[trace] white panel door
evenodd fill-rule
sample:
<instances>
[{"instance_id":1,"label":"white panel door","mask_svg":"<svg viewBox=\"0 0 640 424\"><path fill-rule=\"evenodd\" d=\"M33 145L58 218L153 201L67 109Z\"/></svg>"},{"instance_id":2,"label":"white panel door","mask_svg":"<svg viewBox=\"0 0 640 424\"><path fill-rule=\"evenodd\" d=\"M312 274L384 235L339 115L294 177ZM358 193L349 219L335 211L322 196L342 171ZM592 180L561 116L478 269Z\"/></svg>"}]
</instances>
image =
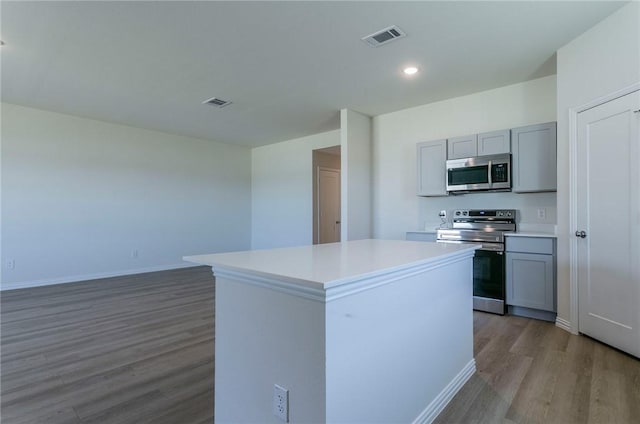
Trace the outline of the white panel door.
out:
<instances>
[{"instance_id":1,"label":"white panel door","mask_svg":"<svg viewBox=\"0 0 640 424\"><path fill-rule=\"evenodd\" d=\"M640 112L640 92L634 92L578 114L576 199L577 223L576 227L579 312L579 331L640 358L640 142L639 138Z\"/></svg>"},{"instance_id":2,"label":"white panel door","mask_svg":"<svg viewBox=\"0 0 640 424\"><path fill-rule=\"evenodd\" d=\"M341 213L340 198L340 171L338 170L323 168L318 168L318 186L319 228L318 234L319 236L318 243L325 243L340 242L340 217Z\"/></svg>"}]
</instances>

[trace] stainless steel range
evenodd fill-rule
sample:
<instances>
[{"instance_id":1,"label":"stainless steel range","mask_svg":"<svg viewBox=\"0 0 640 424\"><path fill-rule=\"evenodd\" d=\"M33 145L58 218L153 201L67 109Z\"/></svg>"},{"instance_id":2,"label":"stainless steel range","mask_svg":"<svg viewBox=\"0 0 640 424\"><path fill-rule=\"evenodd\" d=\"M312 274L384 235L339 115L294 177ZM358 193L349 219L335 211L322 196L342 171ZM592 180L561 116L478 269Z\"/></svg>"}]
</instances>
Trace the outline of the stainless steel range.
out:
<instances>
[{"instance_id":1,"label":"stainless steel range","mask_svg":"<svg viewBox=\"0 0 640 424\"><path fill-rule=\"evenodd\" d=\"M481 247L476 251L473 262L473 309L504 315L505 311L505 253L504 232L516 231L516 210L508 209L493 210L487 209L473 209L471 210L454 210L451 228L437 230L437 242L474 244Z\"/></svg>"}]
</instances>

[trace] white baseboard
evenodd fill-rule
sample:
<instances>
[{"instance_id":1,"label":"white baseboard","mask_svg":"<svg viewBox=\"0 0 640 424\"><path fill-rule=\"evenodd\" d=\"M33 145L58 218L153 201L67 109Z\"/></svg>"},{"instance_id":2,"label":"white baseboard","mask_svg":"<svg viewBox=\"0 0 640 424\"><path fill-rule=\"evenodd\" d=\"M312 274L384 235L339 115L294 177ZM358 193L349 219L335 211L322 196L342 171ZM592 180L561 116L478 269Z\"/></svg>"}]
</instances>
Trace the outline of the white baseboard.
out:
<instances>
[{"instance_id":1,"label":"white baseboard","mask_svg":"<svg viewBox=\"0 0 640 424\"><path fill-rule=\"evenodd\" d=\"M475 373L476 369L475 359L472 359L454 378L436 397L413 422L413 424L431 424L444 409L457 393L472 376Z\"/></svg>"},{"instance_id":2,"label":"white baseboard","mask_svg":"<svg viewBox=\"0 0 640 424\"><path fill-rule=\"evenodd\" d=\"M568 332L572 333L572 329L571 322L562 318L558 316L557 318L556 316L556 323L555 321L556 326Z\"/></svg>"},{"instance_id":3,"label":"white baseboard","mask_svg":"<svg viewBox=\"0 0 640 424\"><path fill-rule=\"evenodd\" d=\"M0 284L0 291L12 290L16 289L36 287L70 283L82 281L99 279L115 277L152 272L161 271L199 266L191 263L178 263L180 264L163 265L151 267L93 274L82 275L78 275L66 277L28 281L5 283Z\"/></svg>"}]
</instances>

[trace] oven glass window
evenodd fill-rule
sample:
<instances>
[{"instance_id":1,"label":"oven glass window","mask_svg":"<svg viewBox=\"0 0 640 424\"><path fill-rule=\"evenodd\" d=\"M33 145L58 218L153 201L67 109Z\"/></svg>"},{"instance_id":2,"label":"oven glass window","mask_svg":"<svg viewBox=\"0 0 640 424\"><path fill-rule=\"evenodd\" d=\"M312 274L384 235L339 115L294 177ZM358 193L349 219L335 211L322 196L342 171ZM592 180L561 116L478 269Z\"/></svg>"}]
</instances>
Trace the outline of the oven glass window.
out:
<instances>
[{"instance_id":1,"label":"oven glass window","mask_svg":"<svg viewBox=\"0 0 640 424\"><path fill-rule=\"evenodd\" d=\"M475 167L452 168L448 170L448 185L454 185L483 184L488 183L488 166L473 166Z\"/></svg>"},{"instance_id":2,"label":"oven glass window","mask_svg":"<svg viewBox=\"0 0 640 424\"><path fill-rule=\"evenodd\" d=\"M504 256L496 252L477 250L473 259L473 295L481 297L505 300L505 290L504 283L505 279L504 270Z\"/></svg>"}]
</instances>

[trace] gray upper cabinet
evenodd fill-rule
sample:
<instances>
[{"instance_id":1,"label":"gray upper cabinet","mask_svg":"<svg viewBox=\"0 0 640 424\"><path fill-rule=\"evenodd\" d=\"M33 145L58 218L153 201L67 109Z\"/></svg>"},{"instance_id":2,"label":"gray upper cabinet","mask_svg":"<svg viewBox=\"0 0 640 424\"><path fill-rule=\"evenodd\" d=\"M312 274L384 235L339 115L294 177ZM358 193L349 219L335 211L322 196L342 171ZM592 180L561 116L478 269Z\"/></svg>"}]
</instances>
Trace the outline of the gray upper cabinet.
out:
<instances>
[{"instance_id":1,"label":"gray upper cabinet","mask_svg":"<svg viewBox=\"0 0 640 424\"><path fill-rule=\"evenodd\" d=\"M557 187L556 150L556 122L547 123L511 129L511 144L513 165L512 180L512 191L518 193L556 191Z\"/></svg>"},{"instance_id":2,"label":"gray upper cabinet","mask_svg":"<svg viewBox=\"0 0 640 424\"><path fill-rule=\"evenodd\" d=\"M478 134L477 139L477 144L478 156L499 154L506 153L510 153L511 149L511 141L510 137L511 135L510 130L506 130L496 131Z\"/></svg>"},{"instance_id":3,"label":"gray upper cabinet","mask_svg":"<svg viewBox=\"0 0 640 424\"><path fill-rule=\"evenodd\" d=\"M419 143L417 145L417 196L445 196L448 194L446 190L446 171L445 164L447 157L447 139L437 140Z\"/></svg>"},{"instance_id":4,"label":"gray upper cabinet","mask_svg":"<svg viewBox=\"0 0 640 424\"><path fill-rule=\"evenodd\" d=\"M510 130L499 130L485 133L449 138L447 147L448 159L456 159L477 156L489 155L505 153L510 153L511 146L510 143Z\"/></svg>"},{"instance_id":5,"label":"gray upper cabinet","mask_svg":"<svg viewBox=\"0 0 640 424\"><path fill-rule=\"evenodd\" d=\"M447 159L455 159L471 157L478 155L478 142L477 134L472 134L472 135L450 138L447 141Z\"/></svg>"}]
</instances>

